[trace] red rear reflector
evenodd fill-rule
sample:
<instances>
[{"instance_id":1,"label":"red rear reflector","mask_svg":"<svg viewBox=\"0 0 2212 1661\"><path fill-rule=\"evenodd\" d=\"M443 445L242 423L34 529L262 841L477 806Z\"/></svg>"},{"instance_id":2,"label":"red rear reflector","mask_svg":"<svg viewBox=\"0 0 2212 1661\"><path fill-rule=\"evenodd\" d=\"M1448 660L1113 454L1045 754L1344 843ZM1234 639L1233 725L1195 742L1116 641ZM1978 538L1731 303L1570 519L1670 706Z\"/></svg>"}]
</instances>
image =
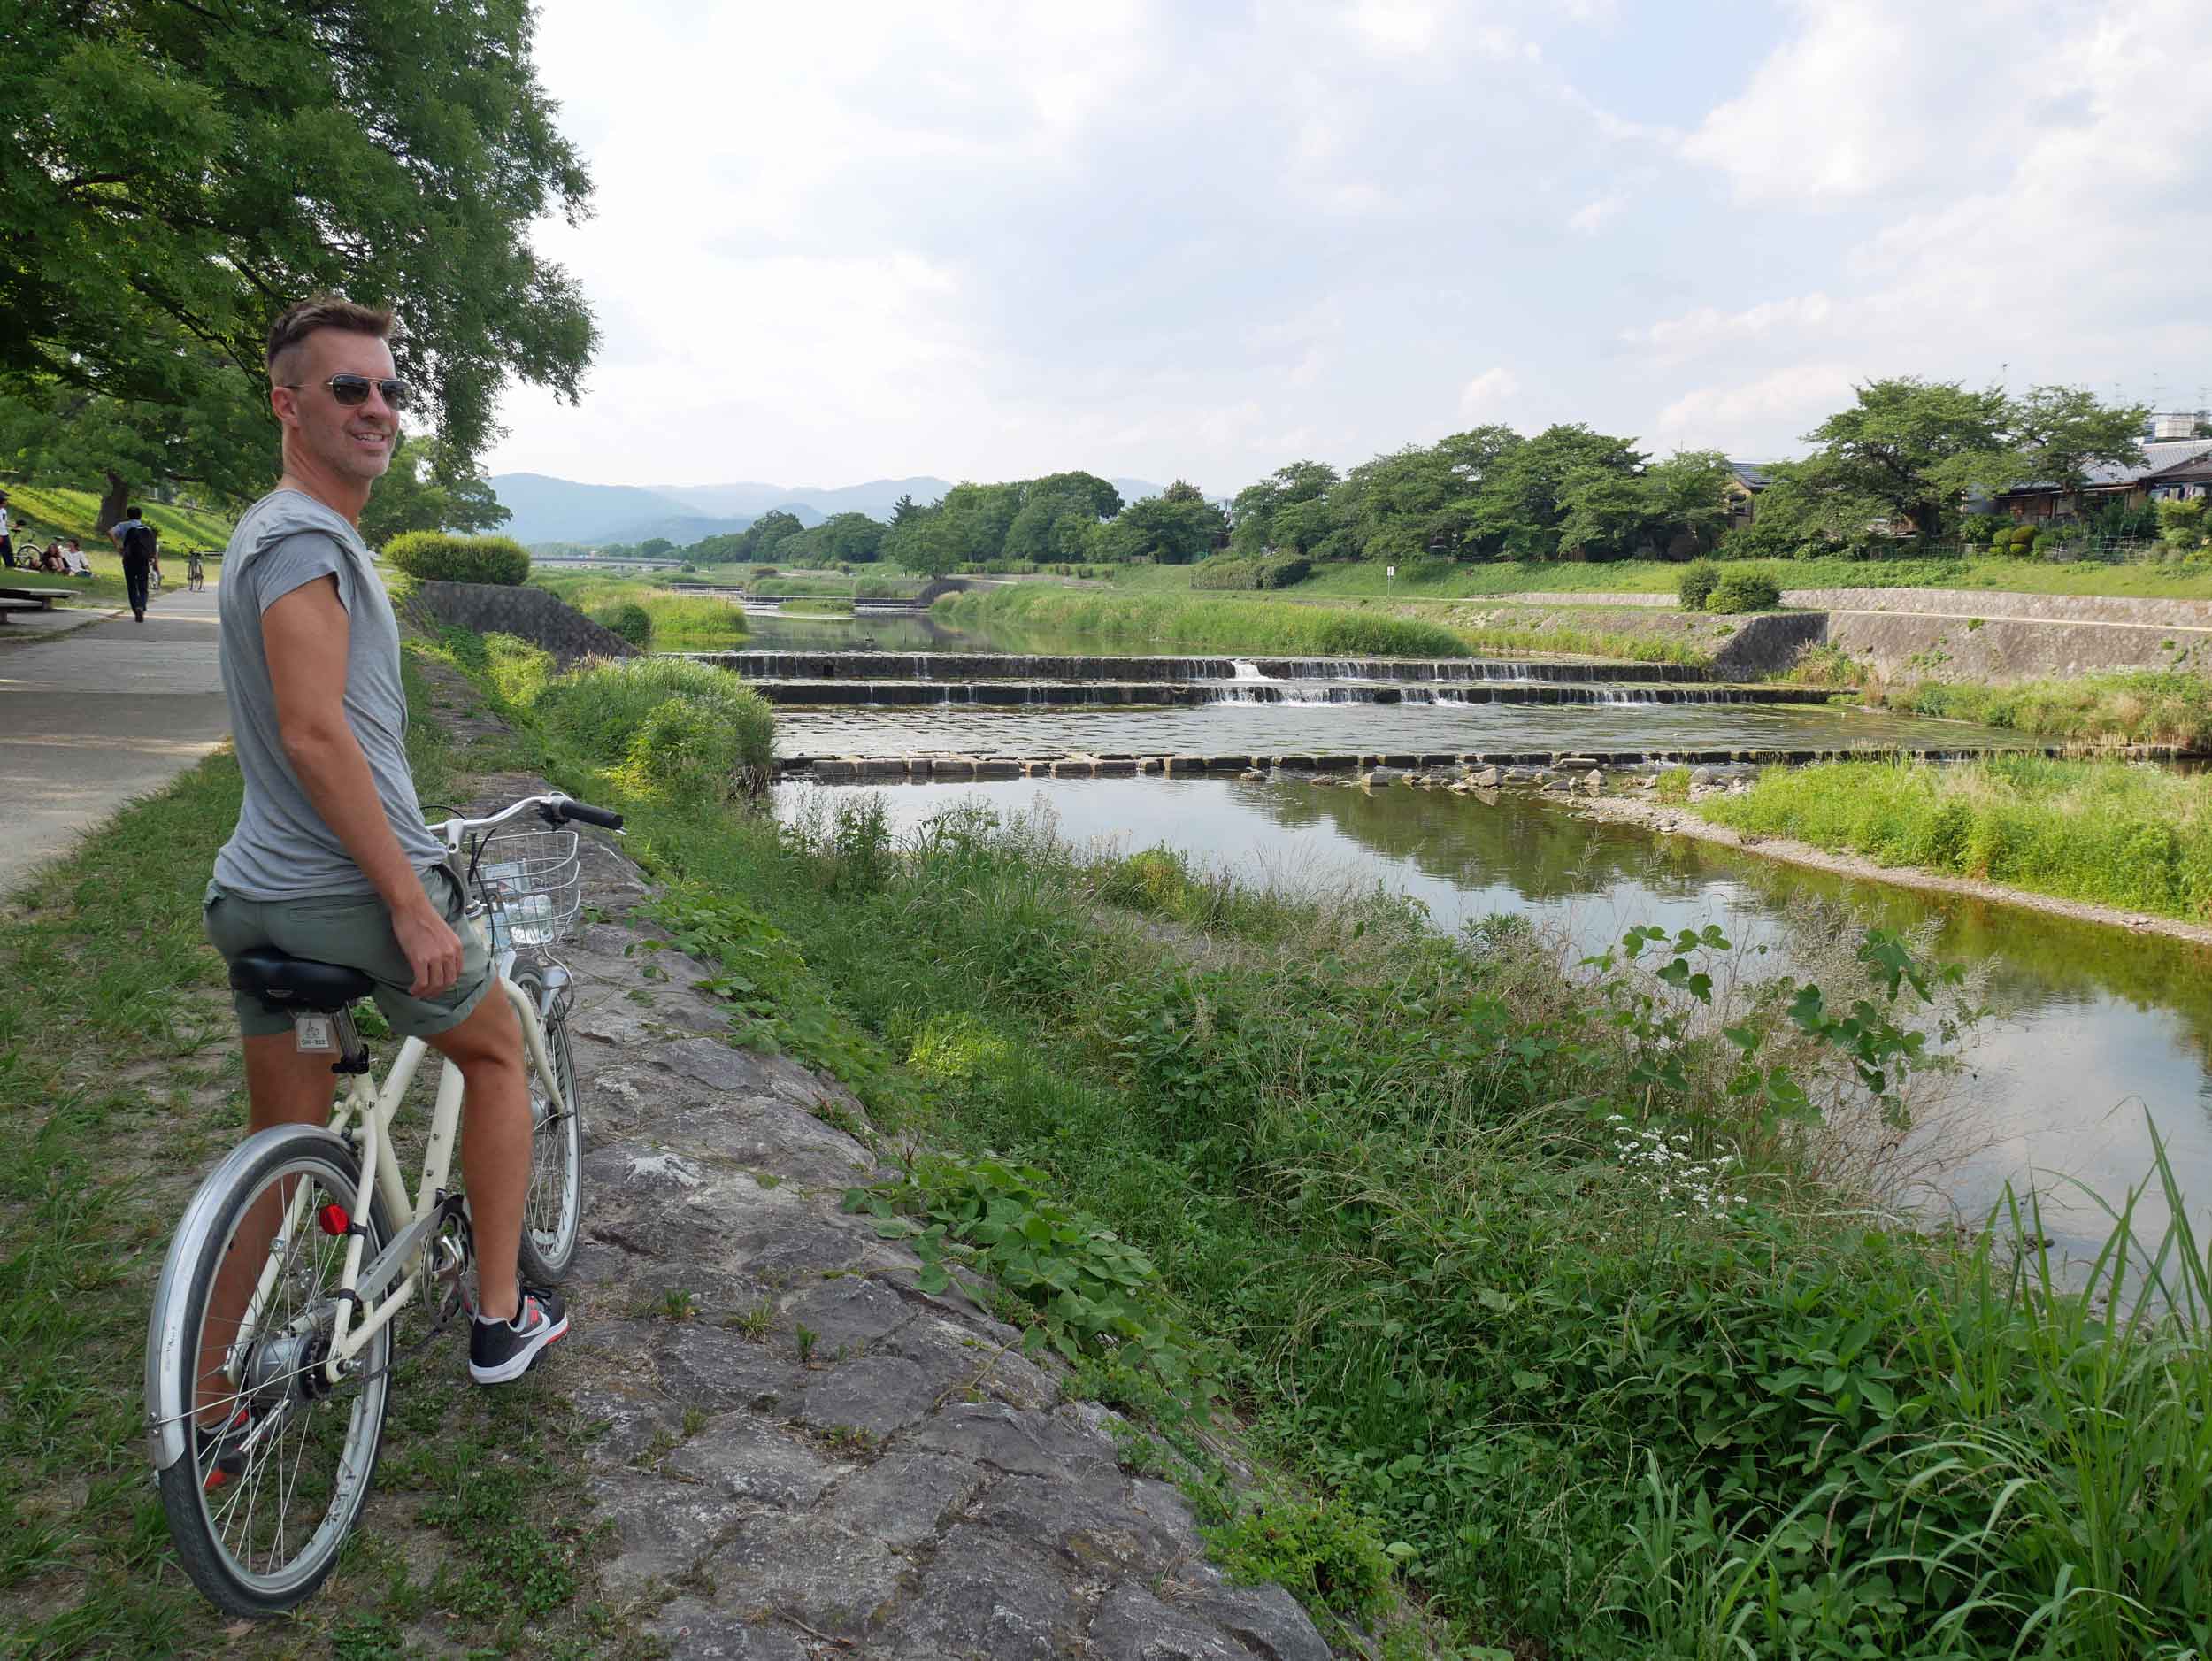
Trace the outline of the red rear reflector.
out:
<instances>
[{"instance_id":1,"label":"red rear reflector","mask_svg":"<svg viewBox=\"0 0 2212 1661\"><path fill-rule=\"evenodd\" d=\"M344 1236L350 1226L349 1215L344 1207L335 1203L329 1203L320 1209L318 1215L319 1225L326 1234L334 1236Z\"/></svg>"}]
</instances>

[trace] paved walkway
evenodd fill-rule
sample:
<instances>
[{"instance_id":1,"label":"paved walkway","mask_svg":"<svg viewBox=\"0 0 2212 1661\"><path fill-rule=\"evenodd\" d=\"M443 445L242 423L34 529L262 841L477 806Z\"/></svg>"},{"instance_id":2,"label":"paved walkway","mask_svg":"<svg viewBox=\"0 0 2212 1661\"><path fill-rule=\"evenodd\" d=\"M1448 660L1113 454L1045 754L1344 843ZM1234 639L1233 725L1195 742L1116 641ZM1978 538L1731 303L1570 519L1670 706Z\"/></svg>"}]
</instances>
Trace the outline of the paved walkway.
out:
<instances>
[{"instance_id":1,"label":"paved walkway","mask_svg":"<svg viewBox=\"0 0 2212 1661\"><path fill-rule=\"evenodd\" d=\"M215 749L229 734L219 674L216 592L212 582L199 594L171 588L157 599L142 626L127 613L43 638L0 642L0 896L22 888L38 865L71 851L81 834L140 796L160 788Z\"/></svg>"}]
</instances>

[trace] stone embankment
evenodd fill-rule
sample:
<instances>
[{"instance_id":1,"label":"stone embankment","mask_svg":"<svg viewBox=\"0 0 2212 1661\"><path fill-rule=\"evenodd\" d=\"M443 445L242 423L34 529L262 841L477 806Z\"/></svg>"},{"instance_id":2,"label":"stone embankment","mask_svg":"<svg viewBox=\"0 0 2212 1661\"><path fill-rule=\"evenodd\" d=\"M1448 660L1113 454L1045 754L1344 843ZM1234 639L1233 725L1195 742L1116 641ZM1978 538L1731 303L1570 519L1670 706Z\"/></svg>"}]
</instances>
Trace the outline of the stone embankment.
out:
<instances>
[{"instance_id":1,"label":"stone embankment","mask_svg":"<svg viewBox=\"0 0 2212 1661\"><path fill-rule=\"evenodd\" d=\"M1725 675L1771 673L1786 668L1807 645L1827 644L1846 651L1883 678L1995 682L2124 669L2183 669L2212 675L2212 601L2103 596L2062 596L1947 588L1832 588L1784 589L1783 603L1796 611L1736 620L1680 612L1669 595L1531 594L1458 613L1455 620L1493 627L1600 629L1615 634L1712 645L1716 669Z\"/></svg>"},{"instance_id":2,"label":"stone embankment","mask_svg":"<svg viewBox=\"0 0 2212 1661\"><path fill-rule=\"evenodd\" d=\"M636 654L637 647L541 589L524 586L426 581L415 583L407 604L417 620L426 625L443 624L480 634L502 633L514 635L543 648L565 665L589 657L623 657Z\"/></svg>"},{"instance_id":3,"label":"stone embankment","mask_svg":"<svg viewBox=\"0 0 2212 1661\"><path fill-rule=\"evenodd\" d=\"M1024 1356L1020 1335L960 1289L935 1297L917 1289L918 1258L838 1206L844 1188L891 1175L860 1103L840 1085L787 1059L733 1048L726 1011L693 988L710 969L667 949L638 907L649 892L635 868L603 843L587 843L586 901L601 917L565 955L580 988L571 1028L587 1119L585 1238L570 1285L576 1326L548 1359L552 1380L603 1434L589 1447L590 1488L611 1530L600 1568L606 1600L676 1661L791 1661L862 1655L884 1661L1092 1657L1102 1661L1326 1661L1332 1651L1281 1587L1234 1587L1213 1567L1177 1488L1121 1468L1109 1412L1064 1399L1064 1368ZM544 787L526 778L484 781L489 802Z\"/></svg>"}]
</instances>

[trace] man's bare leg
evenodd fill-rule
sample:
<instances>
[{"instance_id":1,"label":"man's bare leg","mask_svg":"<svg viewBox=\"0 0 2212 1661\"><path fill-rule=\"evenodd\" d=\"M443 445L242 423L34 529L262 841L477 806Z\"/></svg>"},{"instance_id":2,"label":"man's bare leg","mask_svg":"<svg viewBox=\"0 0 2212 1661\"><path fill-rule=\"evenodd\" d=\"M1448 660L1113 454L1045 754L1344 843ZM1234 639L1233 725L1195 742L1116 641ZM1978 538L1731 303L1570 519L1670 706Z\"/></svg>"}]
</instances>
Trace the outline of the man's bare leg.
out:
<instances>
[{"instance_id":1,"label":"man's bare leg","mask_svg":"<svg viewBox=\"0 0 2212 1661\"><path fill-rule=\"evenodd\" d=\"M520 1028L500 986L495 982L461 1024L426 1041L457 1065L465 1085L461 1157L472 1220L478 1273L479 1313L486 1319L511 1319L518 1312L518 1246L531 1169L532 1122Z\"/></svg>"},{"instance_id":2,"label":"man's bare leg","mask_svg":"<svg viewBox=\"0 0 2212 1661\"><path fill-rule=\"evenodd\" d=\"M202 1397L195 1411L211 1414L214 1424L226 1419L230 1390L218 1380L225 1356L256 1284L288 1195L272 1190L263 1195L245 1216L215 1276L197 1363ZM328 1121L336 1083L328 1053L300 1052L291 1031L278 1034L245 1037L243 1045L250 1104L249 1134L282 1124L323 1125Z\"/></svg>"}]
</instances>

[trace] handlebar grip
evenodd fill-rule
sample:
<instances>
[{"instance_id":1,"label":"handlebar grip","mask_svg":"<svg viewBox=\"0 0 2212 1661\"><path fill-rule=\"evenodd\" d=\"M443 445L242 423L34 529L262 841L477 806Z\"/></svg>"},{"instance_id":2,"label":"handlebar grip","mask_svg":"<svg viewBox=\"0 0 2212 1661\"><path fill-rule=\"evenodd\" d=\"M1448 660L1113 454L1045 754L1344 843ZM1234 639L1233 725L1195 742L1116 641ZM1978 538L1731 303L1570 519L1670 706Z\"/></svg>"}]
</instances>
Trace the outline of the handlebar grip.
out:
<instances>
[{"instance_id":1,"label":"handlebar grip","mask_svg":"<svg viewBox=\"0 0 2212 1661\"><path fill-rule=\"evenodd\" d=\"M571 800L565 800L557 805L556 811L561 819L580 821L610 829L620 830L624 824L624 816L619 812Z\"/></svg>"}]
</instances>

